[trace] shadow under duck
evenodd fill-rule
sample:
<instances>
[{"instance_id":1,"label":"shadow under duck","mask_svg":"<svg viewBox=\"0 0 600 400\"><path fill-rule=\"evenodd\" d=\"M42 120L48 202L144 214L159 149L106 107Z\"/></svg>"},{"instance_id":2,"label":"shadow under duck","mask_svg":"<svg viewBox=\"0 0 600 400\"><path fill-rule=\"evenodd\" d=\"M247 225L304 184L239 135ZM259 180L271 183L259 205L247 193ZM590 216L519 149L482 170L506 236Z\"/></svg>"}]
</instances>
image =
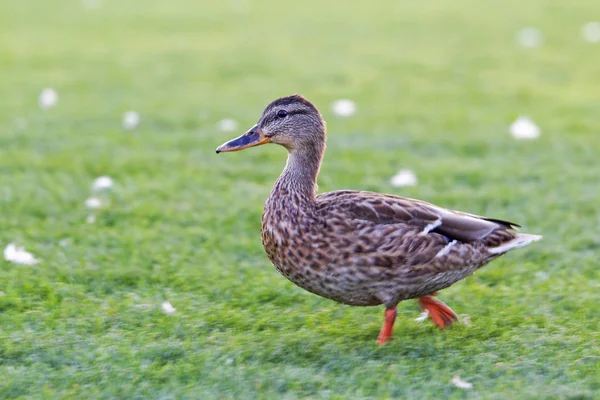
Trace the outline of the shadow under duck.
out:
<instances>
[{"instance_id":1,"label":"shadow under duck","mask_svg":"<svg viewBox=\"0 0 600 400\"><path fill-rule=\"evenodd\" d=\"M268 143L277 143L288 150L287 164L274 186L266 202L262 218L262 243L269 258L281 274L303 289L332 300L354 306L385 305L385 321L377 341L379 345L391 339L397 304L403 300L416 299L435 325L443 329L457 320L457 314L444 303L434 298L436 292L457 282L506 252L540 240L541 236L514 232L519 226L510 222L449 210L421 201L392 195L361 191L342 190L316 195L316 182L325 149L326 135L325 122L316 107L301 95L294 95L275 100L266 107L257 124L241 136L218 147L216 153L236 151Z\"/></svg>"}]
</instances>

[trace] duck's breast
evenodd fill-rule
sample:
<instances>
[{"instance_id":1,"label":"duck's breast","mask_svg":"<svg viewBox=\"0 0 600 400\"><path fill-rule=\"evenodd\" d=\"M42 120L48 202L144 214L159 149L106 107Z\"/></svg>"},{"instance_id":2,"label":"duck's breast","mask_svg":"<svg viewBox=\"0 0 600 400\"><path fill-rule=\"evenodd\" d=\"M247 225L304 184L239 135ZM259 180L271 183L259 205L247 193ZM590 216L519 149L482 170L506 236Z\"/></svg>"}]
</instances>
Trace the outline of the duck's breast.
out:
<instances>
[{"instance_id":1,"label":"duck's breast","mask_svg":"<svg viewBox=\"0 0 600 400\"><path fill-rule=\"evenodd\" d=\"M340 249L333 248L334 243L327 239L324 227L320 225L318 218L314 218L308 213L294 216L287 219L281 219L277 213L271 213L267 211L263 214L262 229L262 240L264 248L270 260L281 274L298 286L317 295L350 305L365 306L381 304L381 301L374 297L371 286L372 280L367 270L357 269L347 263L340 263Z\"/></svg>"}]
</instances>

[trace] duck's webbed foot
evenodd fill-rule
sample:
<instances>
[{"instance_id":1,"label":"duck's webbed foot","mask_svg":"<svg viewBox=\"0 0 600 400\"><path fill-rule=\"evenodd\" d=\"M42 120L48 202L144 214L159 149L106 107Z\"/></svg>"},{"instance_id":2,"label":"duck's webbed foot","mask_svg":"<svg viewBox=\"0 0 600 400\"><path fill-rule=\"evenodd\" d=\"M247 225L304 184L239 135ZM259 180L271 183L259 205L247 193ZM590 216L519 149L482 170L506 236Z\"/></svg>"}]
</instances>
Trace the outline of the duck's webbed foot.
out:
<instances>
[{"instance_id":1,"label":"duck's webbed foot","mask_svg":"<svg viewBox=\"0 0 600 400\"><path fill-rule=\"evenodd\" d=\"M418 300L420 305L423 310L428 312L429 317L435 325L442 329L443 329L451 325L458 320L458 316L451 308L441 301L434 298L436 292L429 295L420 297Z\"/></svg>"}]
</instances>

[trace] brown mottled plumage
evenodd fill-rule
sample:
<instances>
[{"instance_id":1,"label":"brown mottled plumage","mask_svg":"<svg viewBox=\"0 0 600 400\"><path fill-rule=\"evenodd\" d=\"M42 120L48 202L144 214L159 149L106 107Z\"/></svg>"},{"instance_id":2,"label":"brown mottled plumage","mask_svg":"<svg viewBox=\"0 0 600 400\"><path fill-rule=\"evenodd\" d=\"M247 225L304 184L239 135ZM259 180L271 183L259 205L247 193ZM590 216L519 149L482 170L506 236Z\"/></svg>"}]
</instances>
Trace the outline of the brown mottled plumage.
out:
<instances>
[{"instance_id":1,"label":"brown mottled plumage","mask_svg":"<svg viewBox=\"0 0 600 400\"><path fill-rule=\"evenodd\" d=\"M258 123L245 134L219 147L216 152L234 151L270 142L280 144L289 151L287 164L266 202L262 219L262 242L270 260L283 275L297 285L313 293L346 304L358 306L386 305L385 322L377 343L383 343L390 339L396 314L396 305L403 300L417 298L435 324L443 328L457 318L455 313L442 302L433 298L436 292L449 286L510 250L539 240L541 236L512 232L519 226L512 223L444 209L422 201L378 193L345 190L315 195L317 177L325 149L326 132L324 121L315 106L300 95L277 99L266 107Z\"/></svg>"}]
</instances>

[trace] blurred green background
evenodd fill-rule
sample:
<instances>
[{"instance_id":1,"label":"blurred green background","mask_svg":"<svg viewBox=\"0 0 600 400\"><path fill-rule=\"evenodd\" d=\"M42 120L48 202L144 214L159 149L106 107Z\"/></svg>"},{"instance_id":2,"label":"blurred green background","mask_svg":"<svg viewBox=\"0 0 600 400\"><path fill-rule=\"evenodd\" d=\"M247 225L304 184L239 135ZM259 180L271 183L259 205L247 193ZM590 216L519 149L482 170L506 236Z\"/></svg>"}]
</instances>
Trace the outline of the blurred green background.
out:
<instances>
[{"instance_id":1,"label":"blurred green background","mask_svg":"<svg viewBox=\"0 0 600 400\"><path fill-rule=\"evenodd\" d=\"M41 262L26 266L0 261L0 398L486 398L596 398L600 389L598 236L599 214L600 44L583 40L582 25L600 18L600 4L595 0L474 1L289 2L234 0L224 1L5 0L0 3L0 248L12 242L25 246ZM460 314L470 314L471 325L460 324L444 332L414 321L419 312L413 301L400 305L394 343L379 348L374 345L384 310L343 306L304 292L278 275L264 254L260 241L260 217L264 201L285 162L285 151L271 146L216 157L214 148L254 124L268 101L293 93L303 93L320 108L329 124L328 150L319 181L321 191L347 188L379 191L419 198L445 207L512 220L523 225L523 231L545 235L544 241L510 254L439 295ZM84 205L96 176L112 176L115 187L98 195L106 205L93 213L96 223L85 222L90 213ZM516 141L507 128L521 114L537 122L542 135L535 141ZM417 187L395 188L389 179L401 168L411 168L420 178ZM334 116L330 104L341 97L355 101L358 111L348 119ZM528 27L538 29L541 41L531 49L518 44L519 32ZM58 91L56 106L42 110L37 99L44 87ZM121 127L124 112L138 111L142 122L132 131ZM222 133L217 123L225 118L237 120L238 130ZM457 375L474 385L470 390L459 389L449 381ZM170 301L177 311L168 315L161 310L162 301Z\"/></svg>"}]
</instances>

